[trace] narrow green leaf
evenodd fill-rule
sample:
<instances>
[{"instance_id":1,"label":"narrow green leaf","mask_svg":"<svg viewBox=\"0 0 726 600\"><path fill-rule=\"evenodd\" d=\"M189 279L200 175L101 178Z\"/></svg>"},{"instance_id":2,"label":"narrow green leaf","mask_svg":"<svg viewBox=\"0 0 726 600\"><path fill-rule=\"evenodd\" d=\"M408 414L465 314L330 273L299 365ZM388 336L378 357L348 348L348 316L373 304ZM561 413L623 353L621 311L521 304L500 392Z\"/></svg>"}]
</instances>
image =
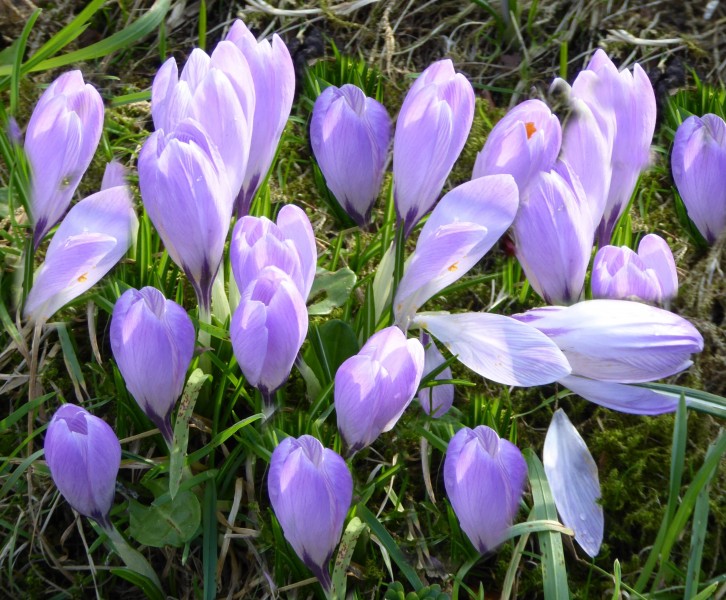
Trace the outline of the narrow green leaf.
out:
<instances>
[{"instance_id":1,"label":"narrow green leaf","mask_svg":"<svg viewBox=\"0 0 726 600\"><path fill-rule=\"evenodd\" d=\"M41 9L36 9L27 21L15 46L15 54L11 76L10 103L10 112L14 117L17 113L17 108L19 101L19 92L21 73L21 66L28 39L34 25L41 12Z\"/></svg>"},{"instance_id":2,"label":"narrow green leaf","mask_svg":"<svg viewBox=\"0 0 726 600\"><path fill-rule=\"evenodd\" d=\"M160 590L156 586L151 580L130 569L117 567L109 569L111 573L131 583L139 588L149 600L165 600L167 596Z\"/></svg>"},{"instance_id":3,"label":"narrow green leaf","mask_svg":"<svg viewBox=\"0 0 726 600\"><path fill-rule=\"evenodd\" d=\"M683 395L689 408L721 418L726 418L726 398L700 390L690 388L676 385L659 383L646 383L642 384L633 384L650 389L667 396L678 398Z\"/></svg>"},{"instance_id":4,"label":"narrow green leaf","mask_svg":"<svg viewBox=\"0 0 726 600\"><path fill-rule=\"evenodd\" d=\"M34 461L44 454L44 450L40 449L24 459L8 478L0 490L0 498L4 498L10 491L14 491L16 483Z\"/></svg>"},{"instance_id":5,"label":"narrow green leaf","mask_svg":"<svg viewBox=\"0 0 726 600\"><path fill-rule=\"evenodd\" d=\"M347 576L347 570L360 535L365 529L365 524L357 517L353 517L347 525L342 537L339 547L334 567L332 579L331 598L346 598Z\"/></svg>"},{"instance_id":6,"label":"narrow green leaf","mask_svg":"<svg viewBox=\"0 0 726 600\"><path fill-rule=\"evenodd\" d=\"M56 396L56 392L51 392L23 404L8 416L0 421L0 433L4 432L23 417L29 412L34 410L51 398Z\"/></svg>"},{"instance_id":7,"label":"narrow green leaf","mask_svg":"<svg viewBox=\"0 0 726 600\"><path fill-rule=\"evenodd\" d=\"M217 503L217 496L216 487L213 481L209 481L205 486L203 505L203 546L202 550L203 568L203 596L204 600L215 600L216 596L217 539L217 523L216 519Z\"/></svg>"}]
</instances>

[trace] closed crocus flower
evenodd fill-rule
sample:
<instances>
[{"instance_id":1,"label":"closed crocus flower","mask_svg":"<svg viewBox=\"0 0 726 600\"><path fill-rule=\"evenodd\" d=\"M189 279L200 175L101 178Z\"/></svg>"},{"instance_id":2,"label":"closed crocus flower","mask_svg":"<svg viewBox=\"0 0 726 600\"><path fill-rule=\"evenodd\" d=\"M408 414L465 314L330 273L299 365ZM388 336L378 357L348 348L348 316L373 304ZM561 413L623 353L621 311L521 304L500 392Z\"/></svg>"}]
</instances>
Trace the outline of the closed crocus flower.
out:
<instances>
[{"instance_id":1,"label":"closed crocus flower","mask_svg":"<svg viewBox=\"0 0 726 600\"><path fill-rule=\"evenodd\" d=\"M31 172L31 186L30 205L35 249L51 228L62 218L69 206L73 195L97 148L103 127L104 106L98 91L91 85L84 82L81 71L75 70L63 74L48 87L39 100L30 119L25 138L25 148Z\"/></svg>"},{"instance_id":2,"label":"closed crocus flower","mask_svg":"<svg viewBox=\"0 0 726 600\"><path fill-rule=\"evenodd\" d=\"M605 209L598 231L598 238L601 245L608 243L618 220L628 205L641 171L647 167L650 161L650 146L655 128L656 108L654 91L648 77L641 67L636 63L632 72L625 70L619 72L605 52L599 48L593 56L587 68L579 73L572 86L572 95L586 103L593 113L606 140L612 140L612 153L609 160L612 172Z\"/></svg>"},{"instance_id":3,"label":"closed crocus flower","mask_svg":"<svg viewBox=\"0 0 726 600\"><path fill-rule=\"evenodd\" d=\"M230 187L236 196L241 187L249 158L255 100L254 87L250 70L243 53L231 42L221 41L210 56L198 48L193 50L180 75L174 57L164 63L155 77L152 86L152 113L155 129L170 133L186 119L191 118L200 124L218 150L224 164Z\"/></svg>"},{"instance_id":4,"label":"closed crocus flower","mask_svg":"<svg viewBox=\"0 0 726 600\"><path fill-rule=\"evenodd\" d=\"M554 171L537 173L521 195L519 211L514 222L514 233L517 256L531 285L537 293L550 303L565 304L576 302L581 295L592 249L594 233L583 190L577 178L562 161Z\"/></svg>"},{"instance_id":5,"label":"closed crocus flower","mask_svg":"<svg viewBox=\"0 0 726 600\"><path fill-rule=\"evenodd\" d=\"M686 207L689 216L706 240L711 244L726 230L726 122L715 114L707 114L702 117L692 116L686 119L677 129L674 141L671 163L674 181Z\"/></svg>"},{"instance_id":6,"label":"closed crocus flower","mask_svg":"<svg viewBox=\"0 0 726 600\"><path fill-rule=\"evenodd\" d=\"M297 554L318 579L325 590L329 592L331 585L328 563L340 539L345 518L352 499L353 484L351 475L344 460L332 450L324 448L318 440L307 434L297 439L290 437L283 440L275 449L271 458L268 479L268 491L272 507L287 539Z\"/></svg>"},{"instance_id":7,"label":"closed crocus flower","mask_svg":"<svg viewBox=\"0 0 726 600\"><path fill-rule=\"evenodd\" d=\"M248 213L254 194L263 181L271 165L283 131L288 119L293 101L295 86L295 75L292 60L285 44L277 34L273 34L272 41L262 40L258 42L242 21L235 20L226 39L234 44L245 57L250 70L256 98L252 126L252 136L250 146L250 155L244 175L243 183L235 204L235 211L238 217Z\"/></svg>"},{"instance_id":8,"label":"closed crocus flower","mask_svg":"<svg viewBox=\"0 0 726 600\"><path fill-rule=\"evenodd\" d=\"M187 119L168 134L161 130L155 132L147 139L140 153L138 163L140 191L148 214L172 259L185 273L192 283L200 306L206 313L210 310L212 285L220 265L231 218L234 195L225 174L225 166L215 146L198 123Z\"/></svg>"},{"instance_id":9,"label":"closed crocus flower","mask_svg":"<svg viewBox=\"0 0 726 600\"><path fill-rule=\"evenodd\" d=\"M166 299L160 291L152 287L145 287L140 290L129 289L116 301L110 327L110 338L113 354L128 389L141 408L159 429L170 445L173 437L170 418L172 409L183 390L185 376L193 355L195 339L195 331L191 320L184 309L176 303Z\"/></svg>"},{"instance_id":10,"label":"closed crocus flower","mask_svg":"<svg viewBox=\"0 0 726 600\"><path fill-rule=\"evenodd\" d=\"M304 301L308 298L315 276L317 253L312 225L304 211L295 205L286 205L280 210L276 224L265 217L244 216L237 223L234 229L230 249L232 268L236 282L240 290L244 290L249 283L256 279L263 268L270 266L276 266L291 277Z\"/></svg>"},{"instance_id":11,"label":"closed crocus flower","mask_svg":"<svg viewBox=\"0 0 726 600\"><path fill-rule=\"evenodd\" d=\"M464 146L473 121L474 95L472 86L464 76L455 72L452 61L446 59L434 63L425 70L411 87L405 98L396 123L393 154L394 194L397 215L407 236L419 220L433 207L454 164Z\"/></svg>"},{"instance_id":12,"label":"closed crocus flower","mask_svg":"<svg viewBox=\"0 0 726 600\"><path fill-rule=\"evenodd\" d=\"M619 300L602 299L586 301L567 307L545 307L528 311L514 317L540 330L559 346L572 367L572 374L559 380L564 385L588 400L619 411L637 414L657 414L674 411L679 399L645 388L625 384L650 382L679 373L692 364L691 355L703 350L703 339L699 332L685 319L668 311L642 303Z\"/></svg>"},{"instance_id":13,"label":"closed crocus flower","mask_svg":"<svg viewBox=\"0 0 726 600\"><path fill-rule=\"evenodd\" d=\"M485 426L479 426L474 429L463 428L449 441L444 464L444 480L447 494L462 528L476 549L483 554L495 549L504 539L517 513L520 500L523 494L527 471L526 463L520 450L508 440L500 439L495 431Z\"/></svg>"},{"instance_id":14,"label":"closed crocus flower","mask_svg":"<svg viewBox=\"0 0 726 600\"><path fill-rule=\"evenodd\" d=\"M399 328L394 326L383 329L371 336L358 353L345 361L336 371L334 396L338 428L351 453L370 445L382 432L391 430L412 400L415 394L422 376L425 361L423 345L416 339L408 339Z\"/></svg>"},{"instance_id":15,"label":"closed crocus flower","mask_svg":"<svg viewBox=\"0 0 726 600\"><path fill-rule=\"evenodd\" d=\"M374 99L366 97L361 89L351 84L347 84L339 88L332 86L325 89L315 102L310 128L310 136L313 153L330 189L340 204L357 224L362 227L367 225L382 182L391 135L391 121L385 108Z\"/></svg>"},{"instance_id":16,"label":"closed crocus flower","mask_svg":"<svg viewBox=\"0 0 726 600\"><path fill-rule=\"evenodd\" d=\"M454 394L454 384L443 384L421 389L418 394L418 399L425 413L436 418L443 416L453 406ZM426 376L443 365L446 361L429 334L422 333L421 342L425 349L425 358L423 376ZM446 367L434 378L438 380L450 380L452 376L451 368Z\"/></svg>"},{"instance_id":17,"label":"closed crocus flower","mask_svg":"<svg viewBox=\"0 0 726 600\"><path fill-rule=\"evenodd\" d=\"M109 425L101 419L92 415L82 408L72 404L65 404L56 411L47 429L44 445L45 457L53 480L61 493L73 508L83 515L92 518L105 527L110 527L109 514L114 498L116 478L120 466L121 450L119 440Z\"/></svg>"},{"instance_id":18,"label":"closed crocus flower","mask_svg":"<svg viewBox=\"0 0 726 600\"><path fill-rule=\"evenodd\" d=\"M641 240L637 254L627 247L606 246L600 249L594 259L591 281L592 293L594 298L632 299L661 304L666 304L677 294L678 288L677 274L672 253L665 240L654 234L649 234Z\"/></svg>"},{"instance_id":19,"label":"closed crocus flower","mask_svg":"<svg viewBox=\"0 0 726 600\"><path fill-rule=\"evenodd\" d=\"M541 171L548 171L552 169L560 151L562 135L559 119L553 114L545 103L539 100L528 100L518 105L511 110L499 121L488 135L484 146L477 156L472 177L475 179L486 175L509 174L513 176L521 192L525 189L533 175Z\"/></svg>"},{"instance_id":20,"label":"closed crocus flower","mask_svg":"<svg viewBox=\"0 0 726 600\"><path fill-rule=\"evenodd\" d=\"M138 229L138 220L134 212L130 193L126 185L114 185L80 201L70 210L54 235L47 249L45 260L36 273L35 280L25 303L24 316L37 321L45 321L66 304L93 286L124 256L132 244Z\"/></svg>"},{"instance_id":21,"label":"closed crocus flower","mask_svg":"<svg viewBox=\"0 0 726 600\"><path fill-rule=\"evenodd\" d=\"M292 279L278 267L268 266L261 271L256 279L245 288L238 306L233 315L230 327L233 349L241 370L248 382L259 389L267 400L287 379L298 352L307 334L308 315L304 300Z\"/></svg>"}]
</instances>

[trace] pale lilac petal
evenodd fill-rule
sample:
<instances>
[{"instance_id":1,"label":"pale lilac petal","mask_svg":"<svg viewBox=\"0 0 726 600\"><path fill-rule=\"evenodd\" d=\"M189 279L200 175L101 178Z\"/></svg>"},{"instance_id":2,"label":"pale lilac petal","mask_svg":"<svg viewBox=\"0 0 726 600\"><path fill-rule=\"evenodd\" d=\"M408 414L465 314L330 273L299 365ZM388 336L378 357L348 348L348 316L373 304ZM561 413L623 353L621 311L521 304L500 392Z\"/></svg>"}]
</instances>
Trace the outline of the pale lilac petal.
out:
<instances>
[{"instance_id":1,"label":"pale lilac petal","mask_svg":"<svg viewBox=\"0 0 726 600\"><path fill-rule=\"evenodd\" d=\"M453 406L454 394L454 384L444 384L421 389L418 394L418 399L425 413L435 418L443 416ZM432 338L427 333L422 333L421 341L425 348L425 358L423 378L446 362ZM452 380L452 373L450 368L446 367L434 378L438 380Z\"/></svg>"},{"instance_id":2,"label":"pale lilac petal","mask_svg":"<svg viewBox=\"0 0 726 600\"><path fill-rule=\"evenodd\" d=\"M107 164L102 181L101 190L104 190L113 187L127 185L126 178L126 170L124 166L117 161L113 160Z\"/></svg>"},{"instance_id":3,"label":"pale lilac petal","mask_svg":"<svg viewBox=\"0 0 726 600\"><path fill-rule=\"evenodd\" d=\"M277 224L286 239L292 242L299 256L303 282L303 286L300 291L304 299L308 297L314 281L317 263L317 253L315 237L310 220L302 209L291 204L283 206L278 215Z\"/></svg>"},{"instance_id":4,"label":"pale lilac petal","mask_svg":"<svg viewBox=\"0 0 726 600\"><path fill-rule=\"evenodd\" d=\"M654 234L647 234L640 242L638 248L638 255L648 269L652 269L659 283L661 290L661 295L664 300L668 300L674 298L678 293L678 279L675 262L671 249L665 240L659 236Z\"/></svg>"},{"instance_id":5,"label":"pale lilac petal","mask_svg":"<svg viewBox=\"0 0 726 600\"><path fill-rule=\"evenodd\" d=\"M654 271L648 268L637 254L627 247L603 246L596 254L593 264L591 283L593 298L604 298L630 300L630 299L656 303L661 302L662 298L661 286Z\"/></svg>"},{"instance_id":6,"label":"pale lilac petal","mask_svg":"<svg viewBox=\"0 0 726 600\"><path fill-rule=\"evenodd\" d=\"M572 375L561 379L560 383L585 399L610 409L625 413L643 415L656 415L673 412L677 409L679 400L676 396L668 395L643 387L607 381L600 381Z\"/></svg>"}]
</instances>

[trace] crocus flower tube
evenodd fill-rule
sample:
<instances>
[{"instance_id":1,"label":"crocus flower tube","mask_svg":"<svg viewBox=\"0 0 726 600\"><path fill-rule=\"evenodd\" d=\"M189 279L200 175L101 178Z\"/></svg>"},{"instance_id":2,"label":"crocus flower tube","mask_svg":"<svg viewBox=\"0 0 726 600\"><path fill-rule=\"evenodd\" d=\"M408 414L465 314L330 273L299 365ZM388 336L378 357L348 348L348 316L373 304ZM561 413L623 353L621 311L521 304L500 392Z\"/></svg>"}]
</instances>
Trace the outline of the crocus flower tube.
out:
<instances>
[{"instance_id":1,"label":"crocus flower tube","mask_svg":"<svg viewBox=\"0 0 726 600\"><path fill-rule=\"evenodd\" d=\"M418 394L419 403L427 415L437 418L445 414L453 406L454 394L454 384L443 384L421 389ZM430 336L422 331L421 342L425 349L425 358L423 374L424 377L445 363L445 359ZM436 380L446 380L452 378L451 368L446 367L436 376Z\"/></svg>"},{"instance_id":2,"label":"crocus flower tube","mask_svg":"<svg viewBox=\"0 0 726 600\"><path fill-rule=\"evenodd\" d=\"M152 287L146 287L140 290L128 289L116 302L111 320L110 337L112 351L128 389L141 408L161 432L168 444L172 442L173 436L170 417L176 401L183 391L186 373L192 359L195 341L195 331L191 320L184 309L173 301L166 299L160 291Z\"/></svg>"},{"instance_id":3,"label":"crocus flower tube","mask_svg":"<svg viewBox=\"0 0 726 600\"><path fill-rule=\"evenodd\" d=\"M393 326L381 330L370 337L358 353L345 361L336 372L334 397L338 428L350 452L355 452L371 444L381 433L391 430L413 399L422 376L425 359L423 345L416 339L408 339L399 328Z\"/></svg>"},{"instance_id":4,"label":"crocus flower tube","mask_svg":"<svg viewBox=\"0 0 726 600\"><path fill-rule=\"evenodd\" d=\"M34 230L33 234L34 248L38 246L47 233L63 216L83 175L89 166L99 142L103 127L104 109L103 102L97 90L91 85L84 82L81 71L76 70L62 74L47 88L36 105L27 128L24 145L31 171L30 215Z\"/></svg>"},{"instance_id":5,"label":"crocus flower tube","mask_svg":"<svg viewBox=\"0 0 726 600\"><path fill-rule=\"evenodd\" d=\"M726 122L715 114L707 114L702 117L692 116L686 119L677 129L674 141L671 163L674 181L686 207L689 216L706 240L711 244L726 231Z\"/></svg>"},{"instance_id":6,"label":"crocus flower tube","mask_svg":"<svg viewBox=\"0 0 726 600\"><path fill-rule=\"evenodd\" d=\"M278 144L289 116L293 100L295 87L295 76L293 64L288 49L277 33L272 36L272 41L262 40L258 42L242 21L235 20L226 39L234 44L246 58L250 71L255 93L255 106L252 123L252 133L249 158L242 185L235 203L235 212L238 217L248 214L254 194L262 183L273 161Z\"/></svg>"},{"instance_id":7,"label":"crocus flower tube","mask_svg":"<svg viewBox=\"0 0 726 600\"><path fill-rule=\"evenodd\" d=\"M407 237L418 221L433 207L454 164L464 146L473 121L474 95L472 86L464 76L455 72L452 61L446 59L434 63L424 70L406 95L397 120L394 138L393 162L394 184L394 197L398 219L404 228L404 232Z\"/></svg>"},{"instance_id":8,"label":"crocus flower tube","mask_svg":"<svg viewBox=\"0 0 726 600\"><path fill-rule=\"evenodd\" d=\"M447 494L462 528L476 549L483 554L493 550L502 542L516 515L523 492L527 473L527 466L520 450L508 440L501 439L493 429L485 426L478 426L474 430L464 427L449 441L444 464L444 480Z\"/></svg>"},{"instance_id":9,"label":"crocus flower tube","mask_svg":"<svg viewBox=\"0 0 726 600\"><path fill-rule=\"evenodd\" d=\"M351 475L344 460L332 450L324 448L318 440L307 434L297 439L290 437L284 439L275 449L271 458L268 479L268 491L272 507L287 539L297 554L318 579L325 590L329 591L331 584L328 563L340 539L345 518L352 499L353 484Z\"/></svg>"},{"instance_id":10,"label":"crocus flower tube","mask_svg":"<svg viewBox=\"0 0 726 600\"><path fill-rule=\"evenodd\" d=\"M53 480L61 493L73 508L83 515L92 518L104 527L110 527L109 513L114 499L116 477L120 466L121 456L121 448L118 438L109 425L101 419L92 415L82 408L72 404L65 404L56 411L47 429L44 445L46 460Z\"/></svg>"},{"instance_id":11,"label":"crocus flower tube","mask_svg":"<svg viewBox=\"0 0 726 600\"><path fill-rule=\"evenodd\" d=\"M386 164L387 152L391 137L391 121L385 108L374 99L366 97L361 89L351 84L347 84L339 88L332 86L325 89L315 102L310 128L310 136L312 149L328 186L340 204L356 223L363 228L369 223L372 207L379 193Z\"/></svg>"}]
</instances>

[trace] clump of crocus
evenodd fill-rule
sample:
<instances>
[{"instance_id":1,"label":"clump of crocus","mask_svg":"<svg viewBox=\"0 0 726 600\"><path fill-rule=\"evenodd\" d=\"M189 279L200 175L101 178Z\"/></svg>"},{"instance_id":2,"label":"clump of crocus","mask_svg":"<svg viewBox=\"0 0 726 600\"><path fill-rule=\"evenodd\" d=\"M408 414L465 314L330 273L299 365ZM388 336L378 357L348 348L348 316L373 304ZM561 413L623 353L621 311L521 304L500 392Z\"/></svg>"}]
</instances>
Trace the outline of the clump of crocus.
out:
<instances>
[{"instance_id":1,"label":"clump of crocus","mask_svg":"<svg viewBox=\"0 0 726 600\"><path fill-rule=\"evenodd\" d=\"M242 186L235 202L235 211L238 217L248 214L254 194L262 183L270 167L291 109L295 87L295 75L292 60L285 44L277 34L273 34L272 41L262 40L258 42L242 21L235 20L225 40L232 42L241 52L248 63L255 94L255 108L252 123L252 135L250 143L250 152Z\"/></svg>"},{"instance_id":2,"label":"clump of crocus","mask_svg":"<svg viewBox=\"0 0 726 600\"><path fill-rule=\"evenodd\" d=\"M678 293L678 281L674 258L668 244L659 236L651 233L642 239L639 245L637 254L628 247L603 246L597 253L594 260L591 280L593 298L632 299L659 304L666 304Z\"/></svg>"},{"instance_id":3,"label":"clump of crocus","mask_svg":"<svg viewBox=\"0 0 726 600\"><path fill-rule=\"evenodd\" d=\"M340 204L355 222L362 227L368 224L373 205L378 195L384 173L388 148L391 137L391 121L385 108L373 98L367 98L361 88L347 83L340 88L330 86L324 90L315 102L310 128L310 139L313 152L329 188Z\"/></svg>"},{"instance_id":4,"label":"clump of crocus","mask_svg":"<svg viewBox=\"0 0 726 600\"><path fill-rule=\"evenodd\" d=\"M168 444L172 444L171 412L183 389L186 373L192 359L195 340L195 331L191 320L184 309L172 300L167 300L160 291L152 287L145 287L140 290L129 289L118 299L114 308L110 329L111 348L116 362L130 392L143 411L159 429Z\"/></svg>"},{"instance_id":5,"label":"clump of crocus","mask_svg":"<svg viewBox=\"0 0 726 600\"><path fill-rule=\"evenodd\" d=\"M527 466L520 450L508 440L501 439L493 429L485 426L478 426L474 430L464 427L449 441L444 464L444 480L447 494L462 528L476 549L483 554L495 549L504 539L516 516L524 488L527 472Z\"/></svg>"},{"instance_id":6,"label":"clump of crocus","mask_svg":"<svg viewBox=\"0 0 726 600\"><path fill-rule=\"evenodd\" d=\"M121 446L115 433L105 421L88 413L84 408L71 404L65 404L56 411L47 429L44 445L46 461L54 482L61 493L73 508L83 515L92 518L105 528L111 527L109 516L114 497L116 479L121 459Z\"/></svg>"},{"instance_id":7,"label":"clump of crocus","mask_svg":"<svg viewBox=\"0 0 726 600\"><path fill-rule=\"evenodd\" d=\"M302 561L310 568L326 591L330 590L331 584L328 563L340 539L345 518L352 499L353 482L345 461L334 451L324 448L318 440L307 434L297 439L288 437L277 446L272 454L268 479L268 491L272 507L286 538Z\"/></svg>"},{"instance_id":8,"label":"clump of crocus","mask_svg":"<svg viewBox=\"0 0 726 600\"><path fill-rule=\"evenodd\" d=\"M442 416L453 406L454 394L454 384L441 384L423 388L418 392L418 400L427 415L437 418ZM425 357L423 378L440 367L446 362L431 336L422 331L421 342L425 349ZM439 374L435 376L435 380L449 380L453 377L450 367L445 367Z\"/></svg>"},{"instance_id":9,"label":"clump of crocus","mask_svg":"<svg viewBox=\"0 0 726 600\"><path fill-rule=\"evenodd\" d=\"M31 171L30 215L34 230L33 234L34 248L38 246L47 233L63 216L83 175L88 168L99 142L103 127L104 106L98 91L91 85L85 83L81 71L77 70L62 74L47 88L36 105L27 128L24 145Z\"/></svg>"},{"instance_id":10,"label":"clump of crocus","mask_svg":"<svg viewBox=\"0 0 726 600\"><path fill-rule=\"evenodd\" d=\"M124 256L135 238L138 227L138 220L133 209L131 195L115 165L111 163L107 169L103 185L112 185L80 201L68 212L49 244L44 262L39 268L24 307L24 316L38 322L46 320L66 304L93 286Z\"/></svg>"},{"instance_id":11,"label":"clump of crocus","mask_svg":"<svg viewBox=\"0 0 726 600\"><path fill-rule=\"evenodd\" d=\"M413 399L422 376L424 365L424 348L417 339L409 339L397 326L385 328L371 336L358 353L344 361L336 372L334 397L338 428L350 452L355 452L371 444L381 433L391 430Z\"/></svg>"},{"instance_id":12,"label":"clump of crocus","mask_svg":"<svg viewBox=\"0 0 726 600\"><path fill-rule=\"evenodd\" d=\"M406 95L397 120L394 138L393 162L394 184L394 197L398 219L407 237L422 217L432 209L455 162L464 146L472 124L475 98L472 86L463 75L454 71L453 63L447 59L432 64L419 76Z\"/></svg>"},{"instance_id":13,"label":"clump of crocus","mask_svg":"<svg viewBox=\"0 0 726 600\"><path fill-rule=\"evenodd\" d=\"M710 245L726 231L726 122L715 114L707 114L702 117L692 116L686 119L677 129L674 141L671 163L674 181L687 210L689 217Z\"/></svg>"}]
</instances>

